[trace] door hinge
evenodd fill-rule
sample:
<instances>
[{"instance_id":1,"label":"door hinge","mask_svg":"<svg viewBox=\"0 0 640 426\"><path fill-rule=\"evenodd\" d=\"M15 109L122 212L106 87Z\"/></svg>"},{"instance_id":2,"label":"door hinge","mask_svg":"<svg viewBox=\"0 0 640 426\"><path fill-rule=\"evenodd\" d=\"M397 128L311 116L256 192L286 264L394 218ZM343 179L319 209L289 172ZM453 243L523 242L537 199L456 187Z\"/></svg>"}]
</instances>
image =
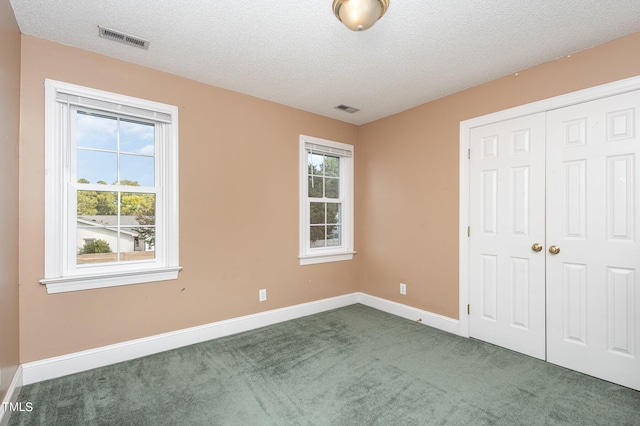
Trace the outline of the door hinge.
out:
<instances>
[{"instance_id":1,"label":"door hinge","mask_svg":"<svg viewBox=\"0 0 640 426\"><path fill-rule=\"evenodd\" d=\"M467 307L467 314L470 315L470 304L468 304Z\"/></svg>"},{"instance_id":2,"label":"door hinge","mask_svg":"<svg viewBox=\"0 0 640 426\"><path fill-rule=\"evenodd\" d=\"M470 156L470 147L468 150L468 159L472 158Z\"/></svg>"},{"instance_id":3,"label":"door hinge","mask_svg":"<svg viewBox=\"0 0 640 426\"><path fill-rule=\"evenodd\" d=\"M468 237L470 237L470 227L469 225L467 231Z\"/></svg>"}]
</instances>

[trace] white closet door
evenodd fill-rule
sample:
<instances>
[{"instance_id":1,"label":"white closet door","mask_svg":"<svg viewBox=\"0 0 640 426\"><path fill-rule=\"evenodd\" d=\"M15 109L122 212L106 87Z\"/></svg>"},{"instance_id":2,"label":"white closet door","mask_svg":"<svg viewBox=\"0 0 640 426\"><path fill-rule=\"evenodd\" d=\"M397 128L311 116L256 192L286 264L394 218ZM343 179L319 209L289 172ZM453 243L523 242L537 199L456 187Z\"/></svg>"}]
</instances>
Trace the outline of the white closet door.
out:
<instances>
[{"instance_id":1,"label":"white closet door","mask_svg":"<svg viewBox=\"0 0 640 426\"><path fill-rule=\"evenodd\" d=\"M545 359L545 251L535 251L535 244L545 247L544 208L545 150L545 113L534 115L471 129L470 190L470 336L539 358Z\"/></svg>"},{"instance_id":2,"label":"white closet door","mask_svg":"<svg viewBox=\"0 0 640 426\"><path fill-rule=\"evenodd\" d=\"M547 264L547 361L640 390L640 287L640 205L640 147L639 128L640 92L637 91L547 112L547 180L546 184ZM548 253L550 245L560 248L559 254Z\"/></svg>"}]
</instances>

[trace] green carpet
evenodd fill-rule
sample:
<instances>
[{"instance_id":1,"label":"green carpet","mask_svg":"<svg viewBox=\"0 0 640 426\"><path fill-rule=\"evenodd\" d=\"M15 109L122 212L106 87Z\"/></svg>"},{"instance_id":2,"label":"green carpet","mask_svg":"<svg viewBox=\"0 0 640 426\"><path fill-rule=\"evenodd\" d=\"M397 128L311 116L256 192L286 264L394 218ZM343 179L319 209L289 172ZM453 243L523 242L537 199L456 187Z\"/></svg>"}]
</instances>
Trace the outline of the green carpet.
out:
<instances>
[{"instance_id":1,"label":"green carpet","mask_svg":"<svg viewBox=\"0 0 640 426\"><path fill-rule=\"evenodd\" d=\"M462 338L361 305L346 307L187 347L23 387L18 400L33 403L33 411L12 414L9 425L375 425L518 425L574 424L579 425L640 425L640 392L577 373L479 341Z\"/></svg>"}]
</instances>

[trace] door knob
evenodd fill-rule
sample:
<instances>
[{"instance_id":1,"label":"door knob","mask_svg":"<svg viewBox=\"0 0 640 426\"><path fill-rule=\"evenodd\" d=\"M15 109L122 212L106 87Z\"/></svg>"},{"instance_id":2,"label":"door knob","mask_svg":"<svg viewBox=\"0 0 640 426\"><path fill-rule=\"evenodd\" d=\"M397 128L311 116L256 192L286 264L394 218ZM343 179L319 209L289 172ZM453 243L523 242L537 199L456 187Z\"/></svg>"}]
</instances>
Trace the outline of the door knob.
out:
<instances>
[{"instance_id":1,"label":"door knob","mask_svg":"<svg viewBox=\"0 0 640 426\"><path fill-rule=\"evenodd\" d=\"M560 252L560 248L557 246L553 245L551 246L550 246L548 250L550 253L555 255L559 253Z\"/></svg>"},{"instance_id":2,"label":"door knob","mask_svg":"<svg viewBox=\"0 0 640 426\"><path fill-rule=\"evenodd\" d=\"M534 243L531 247L531 249L535 252L540 252L543 248L543 246L542 245L538 243Z\"/></svg>"}]
</instances>

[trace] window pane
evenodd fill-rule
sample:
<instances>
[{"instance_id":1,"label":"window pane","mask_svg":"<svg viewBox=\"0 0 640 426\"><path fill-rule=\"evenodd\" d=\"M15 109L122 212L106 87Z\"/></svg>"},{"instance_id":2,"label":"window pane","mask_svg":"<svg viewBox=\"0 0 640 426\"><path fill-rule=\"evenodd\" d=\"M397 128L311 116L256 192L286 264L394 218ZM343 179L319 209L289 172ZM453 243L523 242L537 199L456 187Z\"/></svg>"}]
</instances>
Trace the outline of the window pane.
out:
<instances>
[{"instance_id":1,"label":"window pane","mask_svg":"<svg viewBox=\"0 0 640 426\"><path fill-rule=\"evenodd\" d=\"M325 235L326 225L322 225L320 226L311 226L310 231L310 247L312 248L325 247L326 241Z\"/></svg>"},{"instance_id":2,"label":"window pane","mask_svg":"<svg viewBox=\"0 0 640 426\"><path fill-rule=\"evenodd\" d=\"M327 225L327 233L326 246L341 246L341 225Z\"/></svg>"},{"instance_id":3,"label":"window pane","mask_svg":"<svg viewBox=\"0 0 640 426\"><path fill-rule=\"evenodd\" d=\"M324 160L323 155L314 154L308 153L309 170L308 174L313 175L323 175L323 166Z\"/></svg>"},{"instance_id":4,"label":"window pane","mask_svg":"<svg viewBox=\"0 0 640 426\"><path fill-rule=\"evenodd\" d=\"M92 151L81 149L77 149L77 174L76 181L86 180L86 183L98 183L102 182L112 184L116 182L117 178L117 156L115 153Z\"/></svg>"},{"instance_id":5,"label":"window pane","mask_svg":"<svg viewBox=\"0 0 640 426\"><path fill-rule=\"evenodd\" d=\"M120 246L120 252L119 261L129 261L152 260L155 258L155 252L152 246L149 246L145 236L155 236L155 227L123 227L121 229L119 242Z\"/></svg>"},{"instance_id":6,"label":"window pane","mask_svg":"<svg viewBox=\"0 0 640 426\"><path fill-rule=\"evenodd\" d=\"M154 157L122 154L120 156L120 182L122 185L145 186L154 186Z\"/></svg>"},{"instance_id":7,"label":"window pane","mask_svg":"<svg viewBox=\"0 0 640 426\"><path fill-rule=\"evenodd\" d=\"M308 192L308 196L314 198L323 198L323 177L313 177L309 176L308 180L309 184Z\"/></svg>"},{"instance_id":8,"label":"window pane","mask_svg":"<svg viewBox=\"0 0 640 426\"><path fill-rule=\"evenodd\" d=\"M76 142L78 147L116 151L117 147L117 137L118 125L117 118L91 114L88 114L78 110L76 126L77 137Z\"/></svg>"},{"instance_id":9,"label":"window pane","mask_svg":"<svg viewBox=\"0 0 640 426\"><path fill-rule=\"evenodd\" d=\"M325 224L325 213L326 203L319 203L312 202L310 205L310 224Z\"/></svg>"},{"instance_id":10,"label":"window pane","mask_svg":"<svg viewBox=\"0 0 640 426\"><path fill-rule=\"evenodd\" d=\"M83 216L85 215L90 216L97 215L97 209L98 199L96 191L77 191L77 216Z\"/></svg>"},{"instance_id":11,"label":"window pane","mask_svg":"<svg viewBox=\"0 0 640 426\"><path fill-rule=\"evenodd\" d=\"M88 225L84 220L79 219L76 233L77 249L77 264L114 262L116 259L115 249L117 248L116 230L104 226L100 226L98 222L94 225Z\"/></svg>"},{"instance_id":12,"label":"window pane","mask_svg":"<svg viewBox=\"0 0 640 426\"><path fill-rule=\"evenodd\" d=\"M310 205L310 247L314 248L334 246L341 246L341 203L312 203Z\"/></svg>"},{"instance_id":13,"label":"window pane","mask_svg":"<svg viewBox=\"0 0 640 426\"><path fill-rule=\"evenodd\" d=\"M120 151L149 155L154 155L155 150L154 129L154 125L149 123L143 123L127 120L120 120Z\"/></svg>"},{"instance_id":14,"label":"window pane","mask_svg":"<svg viewBox=\"0 0 640 426\"><path fill-rule=\"evenodd\" d=\"M325 197L330 198L339 198L339 179L337 178L325 178Z\"/></svg>"},{"instance_id":15,"label":"window pane","mask_svg":"<svg viewBox=\"0 0 640 426\"><path fill-rule=\"evenodd\" d=\"M97 192L97 215L117 215L117 192ZM111 224L115 225L116 223L114 220Z\"/></svg>"},{"instance_id":16,"label":"window pane","mask_svg":"<svg viewBox=\"0 0 640 426\"><path fill-rule=\"evenodd\" d=\"M112 192L78 191L77 243L78 247L77 263L82 264L155 259L155 194L147 193L120 193L120 216L118 216L118 193Z\"/></svg>"},{"instance_id":17,"label":"window pane","mask_svg":"<svg viewBox=\"0 0 640 426\"><path fill-rule=\"evenodd\" d=\"M337 203L327 203L326 220L326 224L337 224L341 222L341 204Z\"/></svg>"},{"instance_id":18,"label":"window pane","mask_svg":"<svg viewBox=\"0 0 640 426\"><path fill-rule=\"evenodd\" d=\"M151 252L155 250L155 207L156 203L155 194L143 193L122 193L121 198L121 216L120 221L123 228L123 232L127 231L130 234L123 234L122 238L128 238L133 240L128 243L134 244L136 252ZM145 257L139 253L134 258ZM147 258L153 258L153 255L147 253Z\"/></svg>"},{"instance_id":19,"label":"window pane","mask_svg":"<svg viewBox=\"0 0 640 426\"><path fill-rule=\"evenodd\" d=\"M147 193L121 193L121 203L120 207L122 216L129 216L135 219L136 222L125 223L124 217L121 221L121 225L125 226L132 225L155 225L155 194ZM140 223L139 220L144 220L150 223Z\"/></svg>"},{"instance_id":20,"label":"window pane","mask_svg":"<svg viewBox=\"0 0 640 426\"><path fill-rule=\"evenodd\" d=\"M325 175L332 177L340 177L340 172L339 168L340 164L340 160L339 157L325 156Z\"/></svg>"},{"instance_id":21,"label":"window pane","mask_svg":"<svg viewBox=\"0 0 640 426\"><path fill-rule=\"evenodd\" d=\"M341 246L342 242L342 225L312 225L310 228L310 248L335 247Z\"/></svg>"},{"instance_id":22,"label":"window pane","mask_svg":"<svg viewBox=\"0 0 640 426\"><path fill-rule=\"evenodd\" d=\"M82 217L87 220L95 222L96 218L94 216L117 216L117 192L87 191L77 191L77 214L79 218ZM102 217L101 220L109 220L105 223L101 223L100 225L117 225L116 220L106 217Z\"/></svg>"},{"instance_id":23,"label":"window pane","mask_svg":"<svg viewBox=\"0 0 640 426\"><path fill-rule=\"evenodd\" d=\"M117 193L113 192L91 191L77 191L77 207L76 232L77 264L116 262L117 242L117 226L118 222L117 209Z\"/></svg>"}]
</instances>

